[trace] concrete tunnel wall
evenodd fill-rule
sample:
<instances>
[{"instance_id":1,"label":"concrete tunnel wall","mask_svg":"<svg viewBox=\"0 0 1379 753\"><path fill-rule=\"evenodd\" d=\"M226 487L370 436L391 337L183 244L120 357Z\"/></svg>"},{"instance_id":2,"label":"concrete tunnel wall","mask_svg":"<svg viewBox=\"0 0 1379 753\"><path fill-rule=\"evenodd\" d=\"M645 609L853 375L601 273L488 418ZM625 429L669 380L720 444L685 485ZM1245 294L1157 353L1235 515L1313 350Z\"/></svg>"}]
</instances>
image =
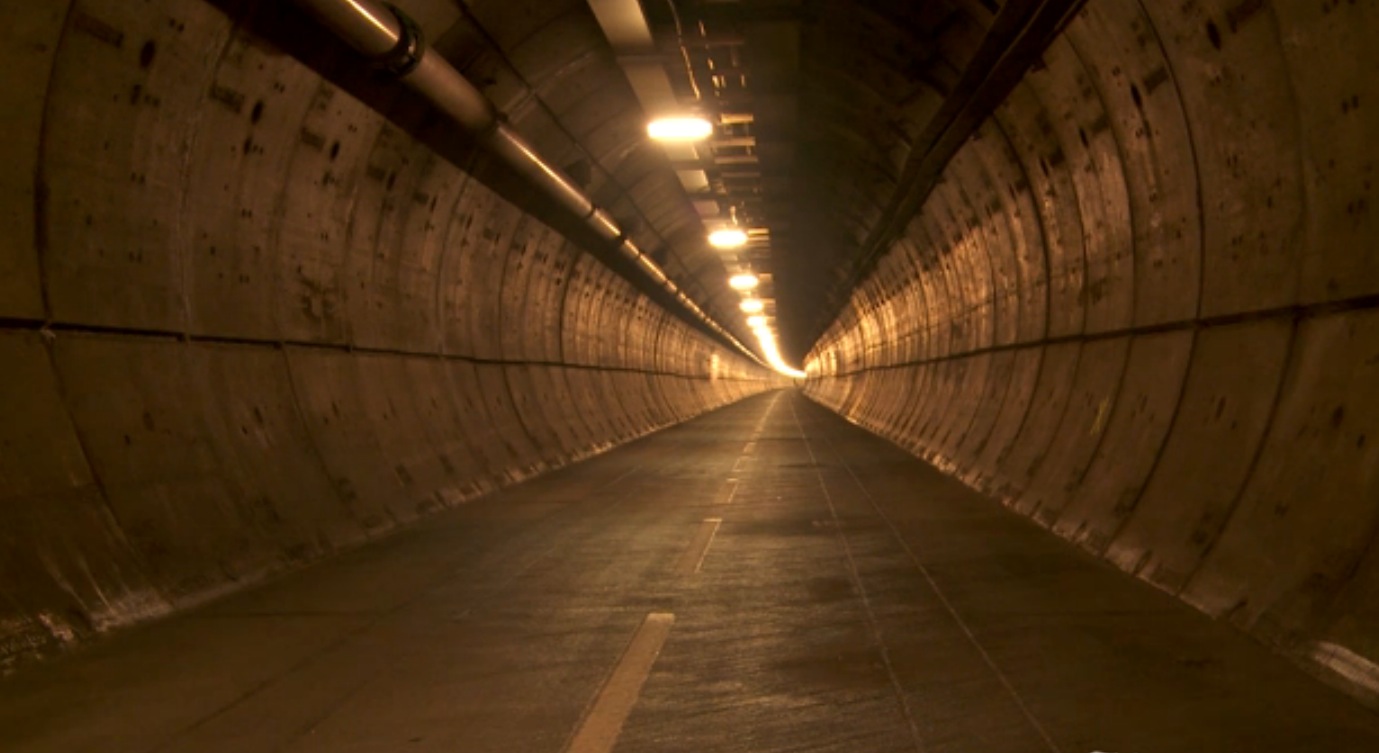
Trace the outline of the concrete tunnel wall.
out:
<instances>
[{"instance_id":1,"label":"concrete tunnel wall","mask_svg":"<svg viewBox=\"0 0 1379 753\"><path fill-rule=\"evenodd\" d=\"M294 60L258 43L210 3L177 1L81 0L20 5L7 9L0 50L6 73L4 171L0 171L0 628L0 671L129 622L171 612L385 533L425 515L774 386L763 370L657 307L621 278Z\"/></svg>"},{"instance_id":2,"label":"concrete tunnel wall","mask_svg":"<svg viewBox=\"0 0 1379 753\"><path fill-rule=\"evenodd\" d=\"M0 244L0 670L114 626L175 610L393 529L417 517L765 388L759 371L651 304L621 279L292 59L257 43L207 2L81 0L15 6L0 33L6 75ZM1179 4L1094 0L950 166L934 194L808 358L811 396L935 463L1100 557L1238 626L1374 701L1379 653L1379 461L1376 457L1379 271L1373 196L1379 58L1367 39L1379 23L1374 2L1201 1Z\"/></svg>"},{"instance_id":3,"label":"concrete tunnel wall","mask_svg":"<svg viewBox=\"0 0 1379 753\"><path fill-rule=\"evenodd\" d=\"M1372 2L1280 2L1205 0L1177 3L1093 0L948 166L942 180L807 359L809 395L985 491L1062 537L1213 616L1229 621L1373 704L1379 697L1379 400L1379 217L1374 210L1379 102L1379 4Z\"/></svg>"}]
</instances>

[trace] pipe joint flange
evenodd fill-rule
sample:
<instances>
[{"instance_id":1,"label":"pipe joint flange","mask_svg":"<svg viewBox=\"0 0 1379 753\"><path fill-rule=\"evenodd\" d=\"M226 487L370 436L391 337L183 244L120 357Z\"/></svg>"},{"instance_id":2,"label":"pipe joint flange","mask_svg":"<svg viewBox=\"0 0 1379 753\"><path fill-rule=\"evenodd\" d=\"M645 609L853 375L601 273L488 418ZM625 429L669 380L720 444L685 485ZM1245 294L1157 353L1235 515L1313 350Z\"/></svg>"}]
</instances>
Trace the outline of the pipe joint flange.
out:
<instances>
[{"instance_id":1,"label":"pipe joint flange","mask_svg":"<svg viewBox=\"0 0 1379 753\"><path fill-rule=\"evenodd\" d=\"M400 28L400 34L397 45L388 53L375 60L375 64L380 68L400 77L409 74L418 66L425 51L425 40L422 30L414 20L393 4L384 2L385 7L397 18Z\"/></svg>"}]
</instances>

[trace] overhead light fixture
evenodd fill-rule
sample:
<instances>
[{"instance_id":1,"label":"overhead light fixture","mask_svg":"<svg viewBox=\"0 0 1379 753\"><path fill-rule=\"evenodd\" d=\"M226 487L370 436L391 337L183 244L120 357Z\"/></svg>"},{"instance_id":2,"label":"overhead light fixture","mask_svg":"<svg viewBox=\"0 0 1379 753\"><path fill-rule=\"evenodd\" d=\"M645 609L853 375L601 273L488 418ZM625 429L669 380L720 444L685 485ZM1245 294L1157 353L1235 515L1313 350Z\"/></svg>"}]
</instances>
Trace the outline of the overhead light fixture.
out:
<instances>
[{"instance_id":1,"label":"overhead light fixture","mask_svg":"<svg viewBox=\"0 0 1379 753\"><path fill-rule=\"evenodd\" d=\"M723 228L710 233L708 237L709 243L716 248L725 249L739 248L747 243L748 238L747 233L740 229L734 228Z\"/></svg>"},{"instance_id":2,"label":"overhead light fixture","mask_svg":"<svg viewBox=\"0 0 1379 753\"><path fill-rule=\"evenodd\" d=\"M749 273L741 273L732 276L729 280L729 286L735 290L742 291L755 289L759 283L759 279L756 275Z\"/></svg>"},{"instance_id":3,"label":"overhead light fixture","mask_svg":"<svg viewBox=\"0 0 1379 753\"><path fill-rule=\"evenodd\" d=\"M754 330L765 327L767 320L764 315L752 315L746 319L748 326Z\"/></svg>"},{"instance_id":4,"label":"overhead light fixture","mask_svg":"<svg viewBox=\"0 0 1379 753\"><path fill-rule=\"evenodd\" d=\"M660 141L696 141L708 138L713 132L713 125L706 119L698 117L668 117L651 121L647 126L648 135L653 139Z\"/></svg>"},{"instance_id":5,"label":"overhead light fixture","mask_svg":"<svg viewBox=\"0 0 1379 753\"><path fill-rule=\"evenodd\" d=\"M760 314L764 309L764 303L758 299L747 299L741 302L740 307L744 313L753 314Z\"/></svg>"}]
</instances>

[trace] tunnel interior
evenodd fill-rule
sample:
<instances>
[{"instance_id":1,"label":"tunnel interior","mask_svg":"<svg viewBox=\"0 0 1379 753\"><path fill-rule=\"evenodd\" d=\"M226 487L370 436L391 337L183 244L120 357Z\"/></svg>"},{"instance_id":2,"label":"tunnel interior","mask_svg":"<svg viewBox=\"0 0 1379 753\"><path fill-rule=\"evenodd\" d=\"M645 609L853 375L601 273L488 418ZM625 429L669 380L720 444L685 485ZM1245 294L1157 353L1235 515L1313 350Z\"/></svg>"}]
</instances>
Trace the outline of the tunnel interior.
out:
<instances>
[{"instance_id":1,"label":"tunnel interior","mask_svg":"<svg viewBox=\"0 0 1379 753\"><path fill-rule=\"evenodd\" d=\"M396 4L424 30L428 45L477 86L533 148L567 173L722 331L711 329L529 190L420 99L365 62L291 4L235 0L70 0L5 8L0 265L0 671L22 670L117 628L173 614L396 531L420 519L770 389L796 389L1099 559L1242 631L1368 705L1379 703L1379 298L1379 222L1375 213L1379 6L1372 2L1065 2L758 0L640 4L683 99L679 54L697 30L727 51L683 59L734 81L718 98L753 115L715 159L689 166L645 137L647 113L628 61L584 0L409 0ZM784 358L808 374L796 385L765 367L727 276L741 267L758 272ZM706 200L769 232L769 241L728 256L704 243ZM705 173L704 190L677 174Z\"/></svg>"}]
</instances>

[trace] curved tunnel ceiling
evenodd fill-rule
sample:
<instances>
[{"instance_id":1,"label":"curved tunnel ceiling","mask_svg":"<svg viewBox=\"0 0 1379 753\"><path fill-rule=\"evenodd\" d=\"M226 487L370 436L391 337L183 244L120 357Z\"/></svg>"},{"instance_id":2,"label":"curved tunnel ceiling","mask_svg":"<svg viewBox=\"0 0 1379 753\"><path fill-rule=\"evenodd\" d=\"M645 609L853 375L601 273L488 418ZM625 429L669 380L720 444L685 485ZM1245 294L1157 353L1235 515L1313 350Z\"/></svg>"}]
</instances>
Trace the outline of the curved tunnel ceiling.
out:
<instances>
[{"instance_id":1,"label":"curved tunnel ceiling","mask_svg":"<svg viewBox=\"0 0 1379 753\"><path fill-rule=\"evenodd\" d=\"M693 81L681 69L675 19L708 39L735 38L736 71L744 76L745 100L740 107L754 116L752 152L760 161L760 177L751 182L763 199L751 221L772 233L770 253L748 265L767 276L787 356L796 363L827 322L820 318L841 305L865 241L882 207L913 186L899 182L910 149L956 86L996 14L978 2L905 3L779 0L732 3L678 2L641 4L657 49L685 105L716 109L706 78L724 69L700 70ZM703 241L714 220L702 219L666 154L645 136L646 115L586 0L537 3L401 3L429 31L434 49L475 82L537 150L577 179L704 309L745 343L753 340L725 280L740 265ZM294 45L278 27L288 21L254 21L255 30ZM359 85L345 76L336 79L348 87Z\"/></svg>"},{"instance_id":2,"label":"curved tunnel ceiling","mask_svg":"<svg viewBox=\"0 0 1379 753\"><path fill-rule=\"evenodd\" d=\"M686 17L742 39L759 139L761 221L772 229L768 271L786 357L808 363L808 393L1127 571L1240 626L1365 698L1378 690L1379 402L1371 395L1379 377L1379 231L1372 210L1379 69L1375 4L1207 0L1179 5L1091 0L1064 31L1063 3L746 0L677 4ZM281 3L228 0L78 0L6 11L7 137L0 312L5 379L0 530L11 536L0 610L1 664L199 600L382 533L415 517L774 385L759 368L665 310L411 98ZM704 221L666 154L643 137L645 114L586 2L579 0L402 1L442 54L487 92L521 133L588 190L717 321L748 342L726 259L703 244ZM674 40L665 3L642 4L658 40ZM1014 41L989 50L996 29Z\"/></svg>"}]
</instances>

